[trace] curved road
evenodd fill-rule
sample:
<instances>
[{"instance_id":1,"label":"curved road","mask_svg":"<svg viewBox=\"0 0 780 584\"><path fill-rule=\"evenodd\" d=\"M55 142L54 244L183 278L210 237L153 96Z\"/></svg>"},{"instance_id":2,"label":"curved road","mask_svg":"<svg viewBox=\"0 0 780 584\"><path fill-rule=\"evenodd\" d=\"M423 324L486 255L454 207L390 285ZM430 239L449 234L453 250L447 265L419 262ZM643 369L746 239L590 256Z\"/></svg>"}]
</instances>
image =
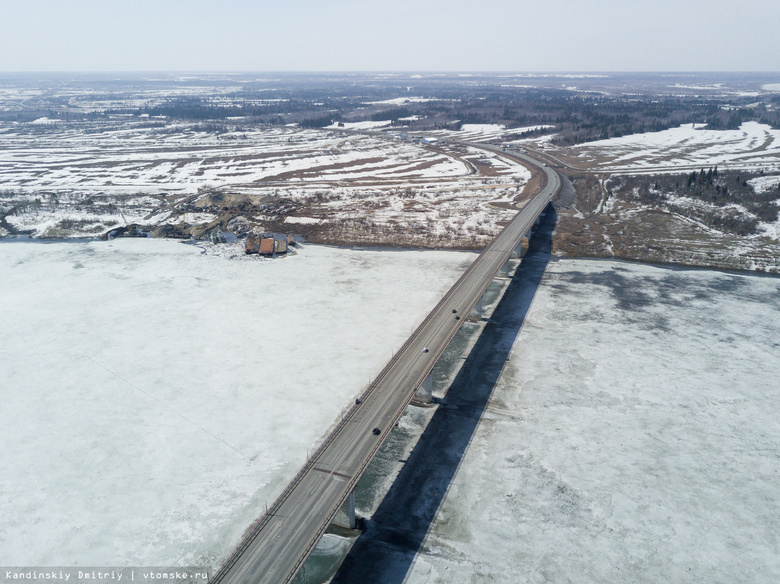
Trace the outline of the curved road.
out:
<instances>
[{"instance_id":1,"label":"curved road","mask_svg":"<svg viewBox=\"0 0 780 584\"><path fill-rule=\"evenodd\" d=\"M543 164L525 155L505 152L490 146L467 144L490 150L540 168L546 175L546 184L501 231L452 287L365 392L268 510L258 524L212 578L211 583L262 583L273 584L288 583L293 579L348 496L371 460L462 323L456 316L468 315L496 274L520 243L521 239L560 188L560 180L557 174ZM372 433L375 428L379 429L379 435Z\"/></svg>"}]
</instances>

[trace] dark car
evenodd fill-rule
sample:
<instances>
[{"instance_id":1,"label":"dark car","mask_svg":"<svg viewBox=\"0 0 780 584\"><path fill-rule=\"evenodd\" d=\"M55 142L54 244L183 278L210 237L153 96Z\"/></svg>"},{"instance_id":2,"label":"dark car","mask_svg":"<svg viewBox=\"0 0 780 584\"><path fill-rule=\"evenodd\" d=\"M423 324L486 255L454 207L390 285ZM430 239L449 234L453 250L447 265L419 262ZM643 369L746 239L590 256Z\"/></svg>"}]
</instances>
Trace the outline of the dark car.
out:
<instances>
[{"instance_id":1,"label":"dark car","mask_svg":"<svg viewBox=\"0 0 780 584\"><path fill-rule=\"evenodd\" d=\"M372 431L373 434L375 435L379 435L381 432L379 428L377 427L375 427Z\"/></svg>"}]
</instances>

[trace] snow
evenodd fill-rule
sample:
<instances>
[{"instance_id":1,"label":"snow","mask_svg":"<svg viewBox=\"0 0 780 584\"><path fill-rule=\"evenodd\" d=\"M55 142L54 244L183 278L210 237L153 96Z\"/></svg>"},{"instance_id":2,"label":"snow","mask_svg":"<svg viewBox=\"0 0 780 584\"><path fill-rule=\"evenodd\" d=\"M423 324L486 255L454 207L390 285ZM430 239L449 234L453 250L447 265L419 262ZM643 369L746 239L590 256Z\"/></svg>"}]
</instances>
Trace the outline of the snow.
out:
<instances>
[{"instance_id":1,"label":"snow","mask_svg":"<svg viewBox=\"0 0 780 584\"><path fill-rule=\"evenodd\" d=\"M290 224L318 224L321 220L320 218L312 217L299 217L289 216L285 218L285 223Z\"/></svg>"},{"instance_id":2,"label":"snow","mask_svg":"<svg viewBox=\"0 0 780 584\"><path fill-rule=\"evenodd\" d=\"M577 79L590 79L609 78L609 75L597 74L568 74L560 73L515 73L511 74L499 76L506 78L554 78Z\"/></svg>"},{"instance_id":3,"label":"snow","mask_svg":"<svg viewBox=\"0 0 780 584\"><path fill-rule=\"evenodd\" d=\"M421 103L435 101L442 101L437 99L419 97L415 96L411 96L409 97L403 97L395 98L379 101L366 102L367 104L378 105L376 104L393 105L402 105L412 103Z\"/></svg>"},{"instance_id":4,"label":"snow","mask_svg":"<svg viewBox=\"0 0 780 584\"><path fill-rule=\"evenodd\" d=\"M776 479L780 470L780 396L776 380L780 379L780 279L710 271L673 269L611 261L563 260L549 264L480 423L405 581L409 584L464 582L528 583L545 582L779 582L780 560L777 545L777 521L780 498Z\"/></svg>"},{"instance_id":5,"label":"snow","mask_svg":"<svg viewBox=\"0 0 780 584\"><path fill-rule=\"evenodd\" d=\"M755 192L761 193L776 189L780 184L780 175L770 175L766 176L762 176L751 179L747 182L754 188Z\"/></svg>"},{"instance_id":6,"label":"snow","mask_svg":"<svg viewBox=\"0 0 780 584\"><path fill-rule=\"evenodd\" d=\"M307 209L326 192L328 201L314 212L341 231L345 220L358 217L373 221L375 216L386 224L393 222L392 232L407 233L421 220L432 223L406 244L463 246L484 243L498 231L497 224L511 217L511 210L491 206L488 202L512 200L531 175L524 166L478 150L468 149L470 155L479 155L485 171L473 173L463 157L463 147L439 144L436 149L387 136L349 135L326 131L265 128L221 136L194 131L195 126L171 123L150 129L133 121L104 125L67 124L30 137L24 126L2 135L0 142L0 206L18 209L7 221L17 229L31 231L35 237L78 237L101 234L116 226L133 223L150 226L164 220L179 221L176 202L209 186L252 197L285 197ZM440 214L462 218L459 225L436 223ZM214 215L188 213L187 220L212 221ZM387 244L390 236L378 236L363 243ZM440 235L435 241L426 236L433 230ZM407 203L395 206L400 197Z\"/></svg>"},{"instance_id":7,"label":"snow","mask_svg":"<svg viewBox=\"0 0 780 584\"><path fill-rule=\"evenodd\" d=\"M757 193L767 192L780 187L780 175L769 175L753 178L748 181ZM780 241L780 218L771 223L763 222L759 222L759 228L764 236ZM778 193L778 199L780 199L780 193ZM776 199L776 204L779 202Z\"/></svg>"},{"instance_id":8,"label":"snow","mask_svg":"<svg viewBox=\"0 0 780 584\"><path fill-rule=\"evenodd\" d=\"M723 83L718 83L706 85L694 85L688 84L676 83L668 87L685 89L704 90L723 90Z\"/></svg>"},{"instance_id":9,"label":"snow","mask_svg":"<svg viewBox=\"0 0 780 584\"><path fill-rule=\"evenodd\" d=\"M751 169L780 169L780 131L758 122L745 122L736 130L713 130L703 129L695 124L686 124L664 131L630 135L582 144L575 147L579 160L598 165L603 171L624 172L665 168L698 168L710 166L731 167Z\"/></svg>"},{"instance_id":10,"label":"snow","mask_svg":"<svg viewBox=\"0 0 780 584\"><path fill-rule=\"evenodd\" d=\"M780 241L780 219L770 223L768 222L759 222L758 226L763 236L768 237L777 241Z\"/></svg>"},{"instance_id":11,"label":"snow","mask_svg":"<svg viewBox=\"0 0 780 584\"><path fill-rule=\"evenodd\" d=\"M764 91L775 92L780 92L780 83L772 83L770 84L765 84L761 87Z\"/></svg>"},{"instance_id":12,"label":"snow","mask_svg":"<svg viewBox=\"0 0 780 584\"><path fill-rule=\"evenodd\" d=\"M326 127L329 129L362 130L370 130L388 126L392 124L392 120L386 120L384 121L372 121L350 122L337 122Z\"/></svg>"},{"instance_id":13,"label":"snow","mask_svg":"<svg viewBox=\"0 0 780 584\"><path fill-rule=\"evenodd\" d=\"M340 173L348 174L352 166L360 166L367 159L382 159L375 165L390 170L400 164L424 160L443 161L439 175L460 176L467 172L463 165L453 165L447 156L423 150L415 144L359 135L343 136L321 131L280 128L255 129L218 136L193 130L191 126L171 124L161 128L149 128L135 122L123 122L91 128L88 124L57 125L45 134L28 134L24 125L2 134L0 145L0 180L6 189L48 190L105 193L196 193L200 187L263 186L259 183L275 180L278 175L295 171L305 174L303 181L316 182L336 164ZM365 122L366 127L386 124L378 122Z\"/></svg>"},{"instance_id":14,"label":"snow","mask_svg":"<svg viewBox=\"0 0 780 584\"><path fill-rule=\"evenodd\" d=\"M503 138L531 131L554 127L549 125L543 125L520 127L508 129L506 126L499 124L463 124L460 130L456 131L448 130L437 130L424 132L429 135L479 142L486 142L503 139Z\"/></svg>"},{"instance_id":15,"label":"snow","mask_svg":"<svg viewBox=\"0 0 780 584\"><path fill-rule=\"evenodd\" d=\"M363 251L307 246L294 256L271 261L244 255L238 244L232 261L194 246L165 240L123 239L106 242L0 242L0 364L4 419L0 450L0 517L0 565L219 565L238 542L243 532L282 489L329 428L475 256L467 253ZM231 245L210 246L226 256Z\"/></svg>"}]
</instances>

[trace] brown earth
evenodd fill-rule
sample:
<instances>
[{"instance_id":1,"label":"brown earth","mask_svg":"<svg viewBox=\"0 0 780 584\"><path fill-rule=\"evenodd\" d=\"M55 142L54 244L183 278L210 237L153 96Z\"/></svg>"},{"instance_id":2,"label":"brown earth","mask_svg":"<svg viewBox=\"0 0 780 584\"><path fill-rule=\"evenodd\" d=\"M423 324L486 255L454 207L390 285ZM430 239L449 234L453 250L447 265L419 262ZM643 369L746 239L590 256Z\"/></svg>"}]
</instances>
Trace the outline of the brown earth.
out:
<instances>
[{"instance_id":1,"label":"brown earth","mask_svg":"<svg viewBox=\"0 0 780 584\"><path fill-rule=\"evenodd\" d=\"M780 242L766 237L746 237L718 231L671 212L625 199L618 194L607 192L598 179L607 178L591 173L574 173L568 172L573 188L567 197L560 197L555 203L559 216L553 238L553 253L569 257L610 257L654 263L664 263L726 269L740 269L780 273Z\"/></svg>"}]
</instances>

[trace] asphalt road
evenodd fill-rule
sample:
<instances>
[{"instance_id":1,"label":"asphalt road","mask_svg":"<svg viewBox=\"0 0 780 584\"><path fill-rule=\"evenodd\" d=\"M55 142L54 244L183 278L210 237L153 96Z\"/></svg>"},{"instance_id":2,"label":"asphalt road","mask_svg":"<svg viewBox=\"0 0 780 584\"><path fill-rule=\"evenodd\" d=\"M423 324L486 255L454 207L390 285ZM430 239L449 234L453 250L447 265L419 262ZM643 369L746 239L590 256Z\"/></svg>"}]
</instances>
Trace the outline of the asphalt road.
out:
<instances>
[{"instance_id":1,"label":"asphalt road","mask_svg":"<svg viewBox=\"0 0 780 584\"><path fill-rule=\"evenodd\" d=\"M502 152L499 148L480 146L540 167L547 176L546 185L523 208L479 256L447 293L370 386L314 454L247 537L212 579L212 583L258 583L277 584L291 582L375 454L462 323L456 316L465 318L526 233L560 187L560 179L554 171L523 154ZM380 434L374 435L373 428L379 428Z\"/></svg>"}]
</instances>

